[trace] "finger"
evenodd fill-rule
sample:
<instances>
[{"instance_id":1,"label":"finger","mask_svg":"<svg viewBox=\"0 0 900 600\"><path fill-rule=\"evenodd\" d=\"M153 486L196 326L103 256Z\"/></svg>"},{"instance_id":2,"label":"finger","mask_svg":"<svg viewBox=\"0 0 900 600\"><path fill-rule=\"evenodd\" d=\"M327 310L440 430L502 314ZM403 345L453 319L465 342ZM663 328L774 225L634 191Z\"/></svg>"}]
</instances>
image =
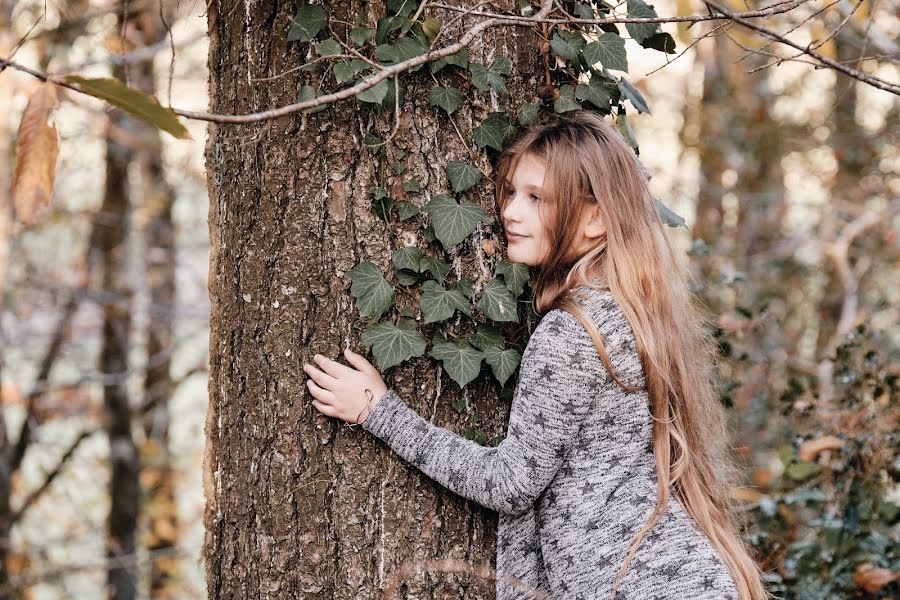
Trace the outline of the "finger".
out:
<instances>
[{"instance_id":1,"label":"finger","mask_svg":"<svg viewBox=\"0 0 900 600\"><path fill-rule=\"evenodd\" d=\"M320 387L312 380L307 380L307 386L314 398L320 402L330 406L334 404L335 399L334 394L327 390Z\"/></svg>"},{"instance_id":2,"label":"finger","mask_svg":"<svg viewBox=\"0 0 900 600\"><path fill-rule=\"evenodd\" d=\"M333 377L338 378L349 376L356 372L354 369L317 353L313 358L314 360L320 368Z\"/></svg>"},{"instance_id":3,"label":"finger","mask_svg":"<svg viewBox=\"0 0 900 600\"><path fill-rule=\"evenodd\" d=\"M312 402L313 406L321 413L327 416L332 417L336 417L336 409L330 406L319 401L314 399Z\"/></svg>"},{"instance_id":4,"label":"finger","mask_svg":"<svg viewBox=\"0 0 900 600\"><path fill-rule=\"evenodd\" d=\"M372 374L375 369L373 365L363 356L354 352L348 348L344 350L345 356L350 364L360 371L367 373Z\"/></svg>"},{"instance_id":5,"label":"finger","mask_svg":"<svg viewBox=\"0 0 900 600\"><path fill-rule=\"evenodd\" d=\"M304 363L303 369L316 384L321 387L329 390L334 389L336 383L336 379L316 368L315 366Z\"/></svg>"}]
</instances>

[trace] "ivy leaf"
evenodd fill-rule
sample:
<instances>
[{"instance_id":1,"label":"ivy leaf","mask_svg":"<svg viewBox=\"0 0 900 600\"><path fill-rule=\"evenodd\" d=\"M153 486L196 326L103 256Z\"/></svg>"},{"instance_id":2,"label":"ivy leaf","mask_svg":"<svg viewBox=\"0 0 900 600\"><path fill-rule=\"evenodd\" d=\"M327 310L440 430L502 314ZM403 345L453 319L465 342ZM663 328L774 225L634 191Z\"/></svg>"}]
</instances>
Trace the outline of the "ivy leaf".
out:
<instances>
[{"instance_id":1,"label":"ivy leaf","mask_svg":"<svg viewBox=\"0 0 900 600\"><path fill-rule=\"evenodd\" d=\"M495 347L489 347L483 351L484 355L485 361L491 368L492 372L499 383L503 386L521 362L522 354L517 350L512 348L503 350Z\"/></svg>"},{"instance_id":2,"label":"ivy leaf","mask_svg":"<svg viewBox=\"0 0 900 600\"><path fill-rule=\"evenodd\" d=\"M333 38L327 38L327 39L314 45L315 51L319 56L342 55L342 49L339 43Z\"/></svg>"},{"instance_id":3,"label":"ivy leaf","mask_svg":"<svg viewBox=\"0 0 900 600\"><path fill-rule=\"evenodd\" d=\"M688 229L684 218L670 209L664 204L658 198L654 197L654 201L658 212L662 221L667 225L671 227L676 227L680 226Z\"/></svg>"},{"instance_id":4,"label":"ivy leaf","mask_svg":"<svg viewBox=\"0 0 900 600\"><path fill-rule=\"evenodd\" d=\"M577 60L579 53L578 47L570 43L569 39L565 39L561 37L558 30L554 32L554 33L550 41L551 48L554 54L570 60Z\"/></svg>"},{"instance_id":5,"label":"ivy leaf","mask_svg":"<svg viewBox=\"0 0 900 600\"><path fill-rule=\"evenodd\" d=\"M344 83L351 80L359 74L363 70L369 66L365 61L358 59L353 59L348 62L340 62L334 65L334 72L335 78L338 83Z\"/></svg>"},{"instance_id":6,"label":"ivy leaf","mask_svg":"<svg viewBox=\"0 0 900 600\"><path fill-rule=\"evenodd\" d=\"M516 127L508 122L505 112L492 112L488 116L473 132L473 138L480 149L489 146L499 151L503 150L505 142L514 136L517 131Z\"/></svg>"},{"instance_id":7,"label":"ivy leaf","mask_svg":"<svg viewBox=\"0 0 900 600\"><path fill-rule=\"evenodd\" d=\"M376 47L375 52L375 57L386 65L391 65L399 63L425 53L429 50L429 47L417 38L409 36L404 36L397 39L390 43L382 44ZM408 70L411 72L415 72L420 69L423 65L418 65Z\"/></svg>"},{"instance_id":8,"label":"ivy leaf","mask_svg":"<svg viewBox=\"0 0 900 600\"><path fill-rule=\"evenodd\" d=\"M383 79L373 86L363 91L356 95L357 99L363 102L378 104L382 102L387 95L388 91L388 79Z\"/></svg>"},{"instance_id":9,"label":"ivy leaf","mask_svg":"<svg viewBox=\"0 0 900 600\"><path fill-rule=\"evenodd\" d=\"M454 199L446 195L442 194L436 196L423 207L424 212L429 213L436 237L441 243L447 249L461 242L471 234L479 222L490 223L489 219L480 206L464 201L458 204Z\"/></svg>"},{"instance_id":10,"label":"ivy leaf","mask_svg":"<svg viewBox=\"0 0 900 600\"><path fill-rule=\"evenodd\" d=\"M474 166L464 161L451 161L447 163L446 172L454 192L460 193L474 186L479 183L483 175L481 171Z\"/></svg>"},{"instance_id":11,"label":"ivy leaf","mask_svg":"<svg viewBox=\"0 0 900 600\"><path fill-rule=\"evenodd\" d=\"M443 283L451 268L450 264L437 258L425 255L421 260L420 265L420 272L424 273L426 272L430 273L438 283Z\"/></svg>"},{"instance_id":12,"label":"ivy leaf","mask_svg":"<svg viewBox=\"0 0 900 600\"><path fill-rule=\"evenodd\" d=\"M408 307L401 307L398 311L401 316L414 319L416 315L416 313L412 308Z\"/></svg>"},{"instance_id":13,"label":"ivy leaf","mask_svg":"<svg viewBox=\"0 0 900 600\"><path fill-rule=\"evenodd\" d=\"M592 75L589 84L580 83L576 86L575 93L576 98L580 100L589 102L599 109L604 114L609 114L611 97L610 89L606 85L602 78Z\"/></svg>"},{"instance_id":14,"label":"ivy leaf","mask_svg":"<svg viewBox=\"0 0 900 600\"><path fill-rule=\"evenodd\" d=\"M399 16L408 17L414 13L417 7L416 3L409 0L388 0L387 5L389 11Z\"/></svg>"},{"instance_id":15,"label":"ivy leaf","mask_svg":"<svg viewBox=\"0 0 900 600\"><path fill-rule=\"evenodd\" d=\"M616 125L624 138L634 150L638 154L638 144L628 121L626 114L623 112L618 114L616 120Z\"/></svg>"},{"instance_id":16,"label":"ivy leaf","mask_svg":"<svg viewBox=\"0 0 900 600\"><path fill-rule=\"evenodd\" d=\"M554 110L559 113L580 109L581 106L575 97L575 93L574 88L570 85L567 84L560 87L559 90L560 95L554 102Z\"/></svg>"},{"instance_id":17,"label":"ivy leaf","mask_svg":"<svg viewBox=\"0 0 900 600\"><path fill-rule=\"evenodd\" d=\"M472 63L469 67L472 83L480 90L484 92L488 91L492 89L500 94L509 94L501 74L477 63Z\"/></svg>"},{"instance_id":18,"label":"ivy leaf","mask_svg":"<svg viewBox=\"0 0 900 600\"><path fill-rule=\"evenodd\" d=\"M574 8L573 12L576 17L584 19L594 19L594 12L592 7L588 5L578 2L574 3Z\"/></svg>"},{"instance_id":19,"label":"ivy leaf","mask_svg":"<svg viewBox=\"0 0 900 600\"><path fill-rule=\"evenodd\" d=\"M441 24L439 20L430 16L425 18L424 22L422 24L423 33L433 42L439 33L441 28Z\"/></svg>"},{"instance_id":20,"label":"ivy leaf","mask_svg":"<svg viewBox=\"0 0 900 600\"><path fill-rule=\"evenodd\" d=\"M631 37L639 44L649 37L653 36L659 27L659 23L624 23L626 29ZM658 16L653 7L646 4L641 0L627 0L627 16L635 18L654 18Z\"/></svg>"},{"instance_id":21,"label":"ivy leaf","mask_svg":"<svg viewBox=\"0 0 900 600\"><path fill-rule=\"evenodd\" d=\"M403 190L406 192L416 193L420 191L420 183L418 179L411 179L403 183Z\"/></svg>"},{"instance_id":22,"label":"ivy leaf","mask_svg":"<svg viewBox=\"0 0 900 600\"><path fill-rule=\"evenodd\" d=\"M302 85L298 92L297 101L301 102L313 99L322 95L318 89L308 85ZM301 112L312 114L319 112L327 108L328 104L324 104L309 109L305 109Z\"/></svg>"},{"instance_id":23,"label":"ivy leaf","mask_svg":"<svg viewBox=\"0 0 900 600\"><path fill-rule=\"evenodd\" d=\"M606 68L628 72L627 62L627 53L625 49L625 40L615 33L605 32L598 36L597 40L590 43L586 46L583 54L586 61L589 65L599 62Z\"/></svg>"},{"instance_id":24,"label":"ivy leaf","mask_svg":"<svg viewBox=\"0 0 900 600\"><path fill-rule=\"evenodd\" d=\"M404 221L417 215L420 214L420 209L416 205L411 203L407 201L400 201L398 204L399 208L399 212L400 220Z\"/></svg>"},{"instance_id":25,"label":"ivy leaf","mask_svg":"<svg viewBox=\"0 0 900 600\"><path fill-rule=\"evenodd\" d=\"M357 307L361 316L378 318L393 305L394 289L384 277L379 267L370 261L365 261L352 268L349 274L351 279L351 294L357 299Z\"/></svg>"},{"instance_id":26,"label":"ivy leaf","mask_svg":"<svg viewBox=\"0 0 900 600\"><path fill-rule=\"evenodd\" d=\"M356 27L351 30L350 34L351 40L355 45L360 47L364 46L369 39L374 35L374 30L368 28Z\"/></svg>"},{"instance_id":27,"label":"ivy leaf","mask_svg":"<svg viewBox=\"0 0 900 600\"><path fill-rule=\"evenodd\" d=\"M444 289L437 281L429 280L422 285L420 304L425 319L424 324L442 321L451 318L457 309L469 316L471 316L471 307L465 296L460 291Z\"/></svg>"},{"instance_id":28,"label":"ivy leaf","mask_svg":"<svg viewBox=\"0 0 900 600\"><path fill-rule=\"evenodd\" d=\"M464 278L460 280L451 284L450 285L450 289L458 290L462 292L467 298L471 300L474 296L474 282L468 278ZM448 269L449 271L449 264Z\"/></svg>"},{"instance_id":29,"label":"ivy leaf","mask_svg":"<svg viewBox=\"0 0 900 600\"><path fill-rule=\"evenodd\" d=\"M377 20L376 24L375 41L376 44L382 44L387 35L392 31L400 28L410 20L402 15L391 15Z\"/></svg>"},{"instance_id":30,"label":"ivy leaf","mask_svg":"<svg viewBox=\"0 0 900 600\"><path fill-rule=\"evenodd\" d=\"M444 66L451 65L457 66L463 69L468 69L468 49L465 48L456 53L433 61L429 65L432 74L434 74L441 70Z\"/></svg>"},{"instance_id":31,"label":"ivy leaf","mask_svg":"<svg viewBox=\"0 0 900 600\"><path fill-rule=\"evenodd\" d=\"M439 107L445 110L448 115L456 111L464 99L464 94L454 87L444 87L436 86L431 89L428 95L428 100L431 105Z\"/></svg>"},{"instance_id":32,"label":"ivy leaf","mask_svg":"<svg viewBox=\"0 0 900 600\"><path fill-rule=\"evenodd\" d=\"M326 17L325 12L321 6L312 4L305 4L299 8L291 24L287 37L288 41L310 42L324 26L326 21Z\"/></svg>"},{"instance_id":33,"label":"ivy leaf","mask_svg":"<svg viewBox=\"0 0 900 600\"><path fill-rule=\"evenodd\" d=\"M529 126L534 125L537 121L538 112L541 105L539 102L530 102L522 105L519 109L517 115L518 122L523 126Z\"/></svg>"},{"instance_id":34,"label":"ivy leaf","mask_svg":"<svg viewBox=\"0 0 900 600\"><path fill-rule=\"evenodd\" d=\"M525 286L529 279L529 269L528 264L513 262L504 257L496 268L496 273L502 276L505 286L518 298L523 292Z\"/></svg>"},{"instance_id":35,"label":"ivy leaf","mask_svg":"<svg viewBox=\"0 0 900 600\"><path fill-rule=\"evenodd\" d=\"M631 101L632 105L641 113L645 112L651 114L649 109L645 100L638 90L629 82L623 77L618 82L618 86L624 96Z\"/></svg>"},{"instance_id":36,"label":"ivy leaf","mask_svg":"<svg viewBox=\"0 0 900 600\"><path fill-rule=\"evenodd\" d=\"M509 321L519 323L516 307L516 299L504 284L497 278L493 278L486 284L476 305L487 317L496 322L500 322Z\"/></svg>"},{"instance_id":37,"label":"ivy leaf","mask_svg":"<svg viewBox=\"0 0 900 600\"><path fill-rule=\"evenodd\" d=\"M362 344L371 348L378 368L382 372L412 357L421 357L425 352L427 343L418 331L415 321L405 318L400 320L398 327L388 322L382 322L370 326L363 331L360 339Z\"/></svg>"},{"instance_id":38,"label":"ivy leaf","mask_svg":"<svg viewBox=\"0 0 900 600\"><path fill-rule=\"evenodd\" d=\"M428 243L431 244L437 239L435 235L434 228L432 224L428 224L423 231L423 235Z\"/></svg>"},{"instance_id":39,"label":"ivy leaf","mask_svg":"<svg viewBox=\"0 0 900 600\"><path fill-rule=\"evenodd\" d=\"M676 44L674 39L669 33L663 32L658 32L644 40L640 45L646 48L653 49L667 53L676 53Z\"/></svg>"},{"instance_id":40,"label":"ivy leaf","mask_svg":"<svg viewBox=\"0 0 900 600\"><path fill-rule=\"evenodd\" d=\"M470 339L470 343L482 351L486 351L490 348L501 350L505 349L505 341L499 329L490 325L480 323L477 327L475 335Z\"/></svg>"},{"instance_id":41,"label":"ivy leaf","mask_svg":"<svg viewBox=\"0 0 900 600\"><path fill-rule=\"evenodd\" d=\"M511 60L505 56L499 56L494 59L489 67L489 70L495 73L503 75L507 75L511 74L512 66Z\"/></svg>"},{"instance_id":42,"label":"ivy leaf","mask_svg":"<svg viewBox=\"0 0 900 600\"><path fill-rule=\"evenodd\" d=\"M477 377L480 371L483 353L472 347L465 339L436 343L428 355L442 362L444 369L448 374L459 386L463 387Z\"/></svg>"},{"instance_id":43,"label":"ivy leaf","mask_svg":"<svg viewBox=\"0 0 900 600\"><path fill-rule=\"evenodd\" d=\"M418 247L410 246L396 250L393 254L393 263L396 270L407 270L416 273L421 273L421 261L423 257L423 253Z\"/></svg>"}]
</instances>

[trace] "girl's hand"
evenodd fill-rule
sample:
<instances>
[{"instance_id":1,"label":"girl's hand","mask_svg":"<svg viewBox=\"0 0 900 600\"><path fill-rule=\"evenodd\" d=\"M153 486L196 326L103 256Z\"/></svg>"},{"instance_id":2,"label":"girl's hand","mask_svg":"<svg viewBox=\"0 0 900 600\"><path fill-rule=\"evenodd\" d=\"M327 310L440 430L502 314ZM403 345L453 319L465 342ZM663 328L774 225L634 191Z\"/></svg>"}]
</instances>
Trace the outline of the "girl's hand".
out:
<instances>
[{"instance_id":1,"label":"girl's hand","mask_svg":"<svg viewBox=\"0 0 900 600\"><path fill-rule=\"evenodd\" d=\"M318 354L314 355L314 360L322 370L306 363L303 364L303 369L311 379L307 380L307 385L313 397L313 406L323 414L356 424L363 422L388 390L377 368L364 357L347 349L343 352L347 360L355 369ZM367 402L367 387L371 392L372 402Z\"/></svg>"}]
</instances>

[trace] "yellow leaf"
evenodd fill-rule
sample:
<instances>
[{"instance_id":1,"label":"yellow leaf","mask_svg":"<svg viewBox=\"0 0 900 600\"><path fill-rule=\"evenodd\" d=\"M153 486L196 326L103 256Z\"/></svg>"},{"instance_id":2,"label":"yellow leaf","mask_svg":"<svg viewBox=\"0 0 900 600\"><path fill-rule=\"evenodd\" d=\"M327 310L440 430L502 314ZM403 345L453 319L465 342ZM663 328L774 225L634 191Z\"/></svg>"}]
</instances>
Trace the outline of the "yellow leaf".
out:
<instances>
[{"instance_id":1,"label":"yellow leaf","mask_svg":"<svg viewBox=\"0 0 900 600\"><path fill-rule=\"evenodd\" d=\"M16 218L24 224L32 223L37 213L48 206L52 198L58 150L58 133L51 119L51 111L59 104L55 85L44 81L30 97L19 125L16 154L17 162L12 187L12 197Z\"/></svg>"}]
</instances>

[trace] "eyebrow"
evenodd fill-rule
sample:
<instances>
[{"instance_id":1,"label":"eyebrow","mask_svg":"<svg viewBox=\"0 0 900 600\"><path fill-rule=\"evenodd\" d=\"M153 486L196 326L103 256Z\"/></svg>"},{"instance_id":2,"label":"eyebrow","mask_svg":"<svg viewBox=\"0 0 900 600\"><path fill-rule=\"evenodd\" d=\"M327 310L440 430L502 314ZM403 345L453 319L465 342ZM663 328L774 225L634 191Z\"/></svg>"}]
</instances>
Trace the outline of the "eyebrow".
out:
<instances>
[{"instance_id":1,"label":"eyebrow","mask_svg":"<svg viewBox=\"0 0 900 600\"><path fill-rule=\"evenodd\" d=\"M525 188L541 191L544 189L541 187L530 184L526 184L528 185L522 186ZM516 187L512 184L512 182L507 179L502 183L508 187L512 188Z\"/></svg>"}]
</instances>

